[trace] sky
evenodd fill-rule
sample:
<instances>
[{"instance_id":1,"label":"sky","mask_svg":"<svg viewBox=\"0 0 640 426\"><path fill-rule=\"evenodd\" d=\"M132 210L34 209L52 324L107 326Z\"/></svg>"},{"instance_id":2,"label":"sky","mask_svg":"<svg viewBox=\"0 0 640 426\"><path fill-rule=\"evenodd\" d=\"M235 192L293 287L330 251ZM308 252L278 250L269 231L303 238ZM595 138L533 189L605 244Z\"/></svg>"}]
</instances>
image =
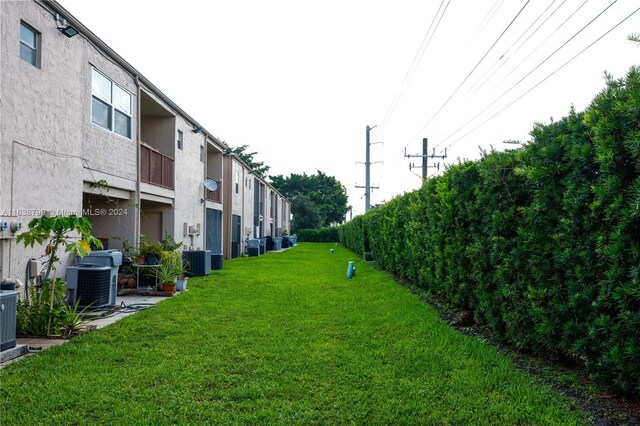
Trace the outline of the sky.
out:
<instances>
[{"instance_id":1,"label":"sky","mask_svg":"<svg viewBox=\"0 0 640 426\"><path fill-rule=\"evenodd\" d=\"M366 126L376 126L371 132L371 166L372 206L421 186L421 169L408 170L411 162L420 167L422 159L403 156L422 154L422 138L428 138L430 154L443 155L446 146L447 158L430 160L429 177L461 159L477 160L482 150L513 148L505 140L527 141L534 123L548 123L566 116L572 106L581 112L605 86L604 71L622 79L630 67L640 62L640 46L627 40L628 35L640 32L640 4L632 0L396 0L329 0L311 2L299 0L180 0L58 0L64 7L216 137L233 147L245 145L270 167L270 175L313 174L318 170L336 177L346 188L354 215L364 213L364 190L365 170Z\"/></svg>"}]
</instances>

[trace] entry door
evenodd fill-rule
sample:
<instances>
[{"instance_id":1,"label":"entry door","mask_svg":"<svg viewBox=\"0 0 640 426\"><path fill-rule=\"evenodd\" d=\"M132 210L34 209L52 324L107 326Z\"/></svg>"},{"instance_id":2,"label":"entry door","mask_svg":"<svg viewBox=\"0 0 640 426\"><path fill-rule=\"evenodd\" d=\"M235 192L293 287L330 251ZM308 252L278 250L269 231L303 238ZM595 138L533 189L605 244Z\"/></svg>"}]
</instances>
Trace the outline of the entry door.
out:
<instances>
[{"instance_id":1,"label":"entry door","mask_svg":"<svg viewBox=\"0 0 640 426\"><path fill-rule=\"evenodd\" d=\"M237 215L232 215L232 228L231 251L231 258L235 258L239 256L240 252L240 246L241 224L241 217Z\"/></svg>"},{"instance_id":2,"label":"entry door","mask_svg":"<svg viewBox=\"0 0 640 426\"><path fill-rule=\"evenodd\" d=\"M206 224L206 249L211 250L211 254L222 254L222 211L211 209L207 209Z\"/></svg>"},{"instance_id":3,"label":"entry door","mask_svg":"<svg viewBox=\"0 0 640 426\"><path fill-rule=\"evenodd\" d=\"M158 212L143 212L141 215L140 227L141 231L140 233L145 236L146 239L152 241L161 241L163 237L162 232L162 213Z\"/></svg>"}]
</instances>

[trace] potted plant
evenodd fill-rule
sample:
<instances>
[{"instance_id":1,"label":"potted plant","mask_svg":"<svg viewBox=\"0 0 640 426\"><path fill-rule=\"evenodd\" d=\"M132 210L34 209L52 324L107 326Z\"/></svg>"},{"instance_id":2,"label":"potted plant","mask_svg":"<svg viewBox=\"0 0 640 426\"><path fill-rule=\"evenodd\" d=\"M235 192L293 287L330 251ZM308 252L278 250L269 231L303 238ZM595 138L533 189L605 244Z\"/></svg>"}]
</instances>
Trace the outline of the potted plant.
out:
<instances>
[{"instance_id":1,"label":"potted plant","mask_svg":"<svg viewBox=\"0 0 640 426\"><path fill-rule=\"evenodd\" d=\"M171 264L165 263L155 268L153 273L158 280L158 285L161 290L165 292L174 292L176 287L176 282L177 272Z\"/></svg>"},{"instance_id":2,"label":"potted plant","mask_svg":"<svg viewBox=\"0 0 640 426\"><path fill-rule=\"evenodd\" d=\"M178 276L182 276L184 272L182 266L182 260L179 253L172 251L163 251L161 255L161 262L159 266L154 269L154 274L158 281L158 286L162 288L163 291L168 292L174 292L177 284L176 280Z\"/></svg>"},{"instance_id":3,"label":"potted plant","mask_svg":"<svg viewBox=\"0 0 640 426\"><path fill-rule=\"evenodd\" d=\"M150 241L143 237L140 242L138 249L138 257L144 257L147 265L157 265L163 253L163 248L161 243L157 242Z\"/></svg>"}]
</instances>

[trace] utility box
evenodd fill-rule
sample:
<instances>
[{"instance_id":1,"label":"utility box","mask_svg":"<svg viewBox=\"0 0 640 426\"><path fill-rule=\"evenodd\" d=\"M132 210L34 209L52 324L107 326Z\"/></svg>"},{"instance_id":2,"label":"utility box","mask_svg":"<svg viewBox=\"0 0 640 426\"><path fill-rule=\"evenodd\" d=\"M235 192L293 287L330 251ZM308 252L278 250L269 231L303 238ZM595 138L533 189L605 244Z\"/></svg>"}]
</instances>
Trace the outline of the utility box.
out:
<instances>
[{"instance_id":1,"label":"utility box","mask_svg":"<svg viewBox=\"0 0 640 426\"><path fill-rule=\"evenodd\" d=\"M92 306L90 308L96 308L105 306L109 304L111 284L111 268L105 265L85 263L67 268L66 283L69 303L73 305L78 301L78 305L82 307Z\"/></svg>"},{"instance_id":2,"label":"utility box","mask_svg":"<svg viewBox=\"0 0 640 426\"><path fill-rule=\"evenodd\" d=\"M182 254L183 260L185 264L185 276L204 276L210 273L211 269L211 250L190 250L188 251L183 251Z\"/></svg>"},{"instance_id":3,"label":"utility box","mask_svg":"<svg viewBox=\"0 0 640 426\"><path fill-rule=\"evenodd\" d=\"M211 254L211 269L214 270L222 270L223 268L223 255L221 254Z\"/></svg>"},{"instance_id":4,"label":"utility box","mask_svg":"<svg viewBox=\"0 0 640 426\"><path fill-rule=\"evenodd\" d=\"M110 305L116 305L118 273L119 267L123 262L123 258L122 253L118 250L97 250L95 251L91 251L86 257L79 259L79 264L97 264L110 267L111 269L110 283L109 300Z\"/></svg>"},{"instance_id":5,"label":"utility box","mask_svg":"<svg viewBox=\"0 0 640 426\"><path fill-rule=\"evenodd\" d=\"M2 290L0 293L0 351L11 348L16 347L16 333L17 311L17 301L18 291L6 291Z\"/></svg>"},{"instance_id":6,"label":"utility box","mask_svg":"<svg viewBox=\"0 0 640 426\"><path fill-rule=\"evenodd\" d=\"M251 257L260 255L260 247L259 240L257 239L249 239L247 242L247 255Z\"/></svg>"}]
</instances>

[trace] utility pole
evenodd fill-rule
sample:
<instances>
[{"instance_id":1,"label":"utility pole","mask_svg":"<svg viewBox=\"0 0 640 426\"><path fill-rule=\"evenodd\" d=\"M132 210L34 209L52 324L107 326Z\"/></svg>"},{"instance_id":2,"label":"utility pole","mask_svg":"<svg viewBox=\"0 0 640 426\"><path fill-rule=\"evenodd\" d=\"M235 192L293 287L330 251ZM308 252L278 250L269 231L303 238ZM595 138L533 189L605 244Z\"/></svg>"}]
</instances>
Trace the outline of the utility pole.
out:
<instances>
[{"instance_id":1,"label":"utility pole","mask_svg":"<svg viewBox=\"0 0 640 426\"><path fill-rule=\"evenodd\" d=\"M427 181L428 171L429 168L437 168L439 171L439 163L431 166L428 165L428 160L437 158L444 159L447 157L447 149L444 150L444 154L440 155L435 155L435 148L433 149L433 153L431 154L428 153L428 139L423 137L423 144L422 155L410 155L406 154L406 147L404 156L408 158L412 158L416 157L418 158L422 158L422 177L423 181ZM410 163L409 169L416 168L416 166Z\"/></svg>"},{"instance_id":2,"label":"utility pole","mask_svg":"<svg viewBox=\"0 0 640 426\"><path fill-rule=\"evenodd\" d=\"M370 131L377 127L375 124L372 128L368 124L366 127L366 149L365 170L365 186L356 186L356 188L365 188L365 213L369 211L371 206L371 189L377 189L380 187L371 187L370 176L370 167L372 163L370 160Z\"/></svg>"}]
</instances>

